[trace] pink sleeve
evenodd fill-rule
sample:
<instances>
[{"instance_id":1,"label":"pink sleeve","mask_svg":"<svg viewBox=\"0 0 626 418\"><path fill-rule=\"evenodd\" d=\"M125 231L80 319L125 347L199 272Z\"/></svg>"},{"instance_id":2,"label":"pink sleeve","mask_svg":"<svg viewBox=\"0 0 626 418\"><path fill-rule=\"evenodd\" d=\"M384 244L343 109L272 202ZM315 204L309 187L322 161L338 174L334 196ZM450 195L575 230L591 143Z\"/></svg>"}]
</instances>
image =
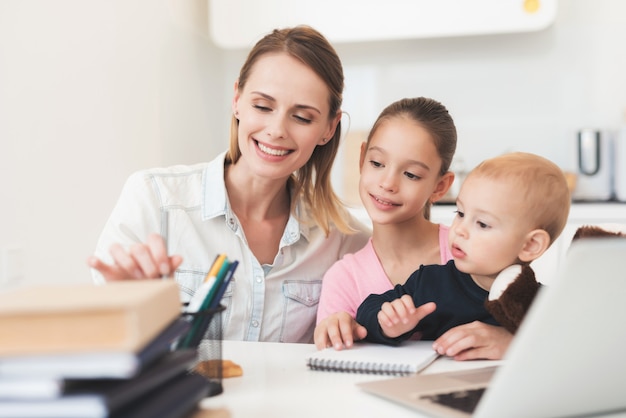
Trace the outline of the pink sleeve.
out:
<instances>
[{"instance_id":1,"label":"pink sleeve","mask_svg":"<svg viewBox=\"0 0 626 418\"><path fill-rule=\"evenodd\" d=\"M441 264L445 264L453 258L450 250L449 241L449 227L440 223L439 228L439 239L441 260Z\"/></svg>"},{"instance_id":2,"label":"pink sleeve","mask_svg":"<svg viewBox=\"0 0 626 418\"><path fill-rule=\"evenodd\" d=\"M357 309L367 296L373 293L379 294L393 288L376 254L371 239L362 249L353 254L346 254L329 269L324 276L317 316L317 323L328 316L338 312L348 312L354 319Z\"/></svg>"},{"instance_id":3,"label":"pink sleeve","mask_svg":"<svg viewBox=\"0 0 626 418\"><path fill-rule=\"evenodd\" d=\"M360 302L353 299L357 293L356 279L349 268L349 261L350 255L346 255L344 258L334 263L324 276L317 314L317 323L331 314L342 311L348 312L354 317L356 313L354 306L359 306Z\"/></svg>"}]
</instances>

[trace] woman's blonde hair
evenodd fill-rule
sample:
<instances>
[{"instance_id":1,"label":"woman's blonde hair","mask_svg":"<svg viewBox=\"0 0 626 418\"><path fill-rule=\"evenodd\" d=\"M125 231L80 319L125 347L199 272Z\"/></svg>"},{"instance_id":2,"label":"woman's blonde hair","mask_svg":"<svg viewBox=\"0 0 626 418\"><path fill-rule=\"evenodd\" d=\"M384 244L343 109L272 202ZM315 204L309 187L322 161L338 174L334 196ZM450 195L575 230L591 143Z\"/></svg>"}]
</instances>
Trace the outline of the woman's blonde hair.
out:
<instances>
[{"instance_id":1,"label":"woman's blonde hair","mask_svg":"<svg viewBox=\"0 0 626 418\"><path fill-rule=\"evenodd\" d=\"M329 95L329 119L333 120L341 109L344 80L342 64L336 52L324 36L309 26L299 26L291 28L274 30L257 42L250 52L240 71L237 87L242 91L257 60L266 54L280 52L285 53L299 60L313 70L327 84ZM341 122L339 122L331 139L322 146L317 146L305 165L292 174L288 182L293 194L291 211L295 214L295 207L298 197L302 197L308 211L316 223L328 234L333 223L341 232L348 233L353 231L346 221L347 212L333 189L331 182L331 171L340 144L341 130ZM226 163L236 163L241 156L238 141L238 119L233 115L231 121L230 146L226 156Z\"/></svg>"}]
</instances>

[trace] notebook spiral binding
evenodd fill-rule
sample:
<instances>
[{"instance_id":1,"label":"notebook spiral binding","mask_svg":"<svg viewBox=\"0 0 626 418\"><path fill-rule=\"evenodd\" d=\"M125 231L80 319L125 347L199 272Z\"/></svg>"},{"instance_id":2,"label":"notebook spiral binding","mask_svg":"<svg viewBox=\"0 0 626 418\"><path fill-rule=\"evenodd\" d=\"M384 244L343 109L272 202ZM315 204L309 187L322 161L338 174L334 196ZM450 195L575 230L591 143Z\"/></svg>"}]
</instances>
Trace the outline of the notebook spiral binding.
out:
<instances>
[{"instance_id":1,"label":"notebook spiral binding","mask_svg":"<svg viewBox=\"0 0 626 418\"><path fill-rule=\"evenodd\" d=\"M308 365L311 370L317 370L341 372L382 375L405 376L413 373L408 365L394 364L389 364L370 362L321 359L308 359Z\"/></svg>"}]
</instances>

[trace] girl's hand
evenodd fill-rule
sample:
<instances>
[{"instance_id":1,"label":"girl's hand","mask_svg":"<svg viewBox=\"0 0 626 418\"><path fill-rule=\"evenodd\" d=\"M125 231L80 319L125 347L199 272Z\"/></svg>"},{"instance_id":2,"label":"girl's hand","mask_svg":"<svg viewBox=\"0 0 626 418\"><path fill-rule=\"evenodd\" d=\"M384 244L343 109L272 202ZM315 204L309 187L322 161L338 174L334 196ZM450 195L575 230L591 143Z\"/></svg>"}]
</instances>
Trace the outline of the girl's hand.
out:
<instances>
[{"instance_id":1,"label":"girl's hand","mask_svg":"<svg viewBox=\"0 0 626 418\"><path fill-rule=\"evenodd\" d=\"M99 271L107 281L168 277L172 275L182 262L182 257L177 255L168 256L164 240L159 234L151 234L148 238L146 243L133 244L126 252L120 244L115 244L111 246L110 251L114 261L111 265L105 263L97 257L93 256L88 258L87 263L90 267Z\"/></svg>"},{"instance_id":2,"label":"girl's hand","mask_svg":"<svg viewBox=\"0 0 626 418\"><path fill-rule=\"evenodd\" d=\"M433 347L439 354L451 357L460 361L465 360L484 359L497 360L502 359L514 336L504 328L483 323L479 321L475 321L471 323L458 326L449 330L440 337L433 343Z\"/></svg>"},{"instance_id":3,"label":"girl's hand","mask_svg":"<svg viewBox=\"0 0 626 418\"><path fill-rule=\"evenodd\" d=\"M352 347L353 343L364 338L367 334L367 330L362 325L358 324L354 318L347 312L338 312L327 317L321 321L316 327L314 331L314 341L318 350L333 346L337 350Z\"/></svg>"}]
</instances>

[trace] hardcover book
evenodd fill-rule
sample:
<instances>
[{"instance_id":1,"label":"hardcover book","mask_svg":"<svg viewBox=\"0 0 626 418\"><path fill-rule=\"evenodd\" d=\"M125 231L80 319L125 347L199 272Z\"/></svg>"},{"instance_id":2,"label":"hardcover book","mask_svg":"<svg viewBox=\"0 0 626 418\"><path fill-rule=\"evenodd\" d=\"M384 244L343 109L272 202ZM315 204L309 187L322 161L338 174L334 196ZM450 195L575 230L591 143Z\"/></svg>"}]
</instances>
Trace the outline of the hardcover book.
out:
<instances>
[{"instance_id":1,"label":"hardcover book","mask_svg":"<svg viewBox=\"0 0 626 418\"><path fill-rule=\"evenodd\" d=\"M91 352L40 354L0 357L0 382L4 381L5 388L12 384L8 383L13 379L18 383L10 388L13 394L21 387L26 389L23 384L29 380L40 379L38 386L42 391L46 386L49 391L54 389L61 390L59 380L68 379L129 378L134 376L150 364L172 349L173 345L190 330L190 323L184 319L179 317L170 324L155 338L139 351L107 351L95 350ZM23 396L28 396L28 391L22 391ZM33 391L36 386L29 386ZM42 381L47 380L47 385ZM4 385L0 384L0 390ZM57 384L52 383L56 380Z\"/></svg>"},{"instance_id":2,"label":"hardcover book","mask_svg":"<svg viewBox=\"0 0 626 418\"><path fill-rule=\"evenodd\" d=\"M209 382L204 378L197 375L191 377L189 370L195 362L197 357L195 350L179 350L170 352L132 379L111 379L67 381L61 395L55 398L41 399L18 399L0 400L0 417L41 417L45 416L72 417L107 417L112 416L163 417L168 416L167 409L174 408L178 411L182 408L187 411L207 393Z\"/></svg>"},{"instance_id":3,"label":"hardcover book","mask_svg":"<svg viewBox=\"0 0 626 418\"><path fill-rule=\"evenodd\" d=\"M173 280L132 280L134 281L113 282L102 285L81 284L67 285L40 285L18 288L0 294L0 355L22 355L42 353L72 353L113 350L124 351L138 351L154 338L181 313L181 306L178 285Z\"/></svg>"}]
</instances>

